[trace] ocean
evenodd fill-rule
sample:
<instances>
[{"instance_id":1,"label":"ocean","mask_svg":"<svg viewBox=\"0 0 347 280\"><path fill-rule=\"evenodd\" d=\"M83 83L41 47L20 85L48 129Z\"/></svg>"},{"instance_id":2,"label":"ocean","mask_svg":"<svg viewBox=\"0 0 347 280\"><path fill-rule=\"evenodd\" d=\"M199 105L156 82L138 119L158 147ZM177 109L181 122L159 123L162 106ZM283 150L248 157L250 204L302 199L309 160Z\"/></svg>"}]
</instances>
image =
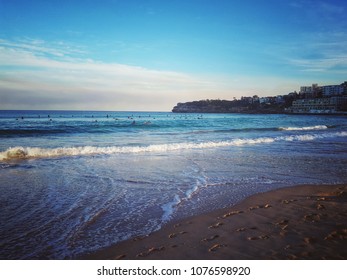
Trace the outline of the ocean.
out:
<instances>
[{"instance_id":1,"label":"ocean","mask_svg":"<svg viewBox=\"0 0 347 280\"><path fill-rule=\"evenodd\" d=\"M103 248L123 240L153 232L169 222L232 205L253 194L284 187L301 184L334 184L347 183L347 116L299 115L196 114L177 114L166 112L109 112L75 111L0 111L0 259L73 259L83 254Z\"/></svg>"}]
</instances>

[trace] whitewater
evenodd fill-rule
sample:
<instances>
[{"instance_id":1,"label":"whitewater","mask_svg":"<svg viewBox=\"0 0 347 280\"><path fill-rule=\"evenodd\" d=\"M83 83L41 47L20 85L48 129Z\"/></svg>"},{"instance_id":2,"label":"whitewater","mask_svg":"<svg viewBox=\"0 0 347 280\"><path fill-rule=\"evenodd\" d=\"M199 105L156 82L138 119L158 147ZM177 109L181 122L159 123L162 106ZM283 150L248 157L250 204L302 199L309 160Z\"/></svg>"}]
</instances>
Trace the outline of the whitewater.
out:
<instances>
[{"instance_id":1,"label":"whitewater","mask_svg":"<svg viewBox=\"0 0 347 280\"><path fill-rule=\"evenodd\" d=\"M29 111L0 111L0 201L2 208L0 215L1 259L74 259L81 255L133 237L149 234L168 222L232 205L253 194L283 187L300 184L338 184L347 182L347 118L342 116L258 115L234 114L176 114L164 112Z\"/></svg>"},{"instance_id":2,"label":"whitewater","mask_svg":"<svg viewBox=\"0 0 347 280\"><path fill-rule=\"evenodd\" d=\"M0 160L42 158L69 156L107 155L110 155L120 153L133 153L166 152L177 150L192 149L202 149L222 147L260 144L264 144L279 141L311 141L320 138L343 137L347 137L347 132L338 132L334 133L319 134L297 135L293 135L282 137L276 137L272 138L270 137L250 139L237 139L229 141L197 143L179 143L155 145L151 145L142 147L138 146L132 147L116 147L118 146L102 147L85 146L77 147L68 147L49 149L30 147L16 147L10 148L5 151L0 153ZM307 130L309 129L302 128L301 130ZM298 130L300 129L287 129L290 130Z\"/></svg>"}]
</instances>

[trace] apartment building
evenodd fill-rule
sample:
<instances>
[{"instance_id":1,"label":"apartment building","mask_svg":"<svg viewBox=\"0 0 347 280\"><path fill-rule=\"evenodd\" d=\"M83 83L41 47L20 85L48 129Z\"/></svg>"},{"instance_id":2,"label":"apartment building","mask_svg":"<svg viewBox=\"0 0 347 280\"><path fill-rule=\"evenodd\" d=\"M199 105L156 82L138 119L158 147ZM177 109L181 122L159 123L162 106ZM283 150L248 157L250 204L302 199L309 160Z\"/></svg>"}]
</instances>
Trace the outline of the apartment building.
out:
<instances>
[{"instance_id":1,"label":"apartment building","mask_svg":"<svg viewBox=\"0 0 347 280\"><path fill-rule=\"evenodd\" d=\"M293 101L290 111L293 113L334 113L346 110L347 106L347 96L333 96L335 97L323 98L300 99Z\"/></svg>"},{"instance_id":2,"label":"apartment building","mask_svg":"<svg viewBox=\"0 0 347 280\"><path fill-rule=\"evenodd\" d=\"M322 86L322 93L323 97L327 97L341 95L344 93L344 87L341 85L328 85L326 86Z\"/></svg>"}]
</instances>

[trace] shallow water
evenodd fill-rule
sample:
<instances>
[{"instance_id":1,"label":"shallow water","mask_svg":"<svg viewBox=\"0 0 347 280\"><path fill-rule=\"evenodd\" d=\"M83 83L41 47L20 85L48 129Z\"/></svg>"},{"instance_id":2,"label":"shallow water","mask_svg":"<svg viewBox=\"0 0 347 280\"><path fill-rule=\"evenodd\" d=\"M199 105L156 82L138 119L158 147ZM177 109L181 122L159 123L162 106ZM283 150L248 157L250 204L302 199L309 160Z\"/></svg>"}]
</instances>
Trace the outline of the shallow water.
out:
<instances>
[{"instance_id":1,"label":"shallow water","mask_svg":"<svg viewBox=\"0 0 347 280\"><path fill-rule=\"evenodd\" d=\"M147 234L159 228L166 222L231 205L252 194L295 184L334 184L347 182L347 117L337 116L255 115L221 114L187 114L128 112L19 111L0 111L0 202L2 206L0 235L1 259L53 259L74 258L79 254L88 252L137 235Z\"/></svg>"}]
</instances>

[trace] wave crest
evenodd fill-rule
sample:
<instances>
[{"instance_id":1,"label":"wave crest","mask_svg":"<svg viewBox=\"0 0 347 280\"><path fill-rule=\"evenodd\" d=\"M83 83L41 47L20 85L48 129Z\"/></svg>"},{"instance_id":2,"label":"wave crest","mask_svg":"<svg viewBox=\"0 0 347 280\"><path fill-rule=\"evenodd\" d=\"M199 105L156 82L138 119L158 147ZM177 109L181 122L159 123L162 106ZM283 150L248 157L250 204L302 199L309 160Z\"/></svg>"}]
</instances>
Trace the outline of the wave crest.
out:
<instances>
[{"instance_id":1,"label":"wave crest","mask_svg":"<svg viewBox=\"0 0 347 280\"><path fill-rule=\"evenodd\" d=\"M299 127L280 127L279 130L292 131L298 131L315 130L321 130L328 129L329 127L325 125L317 125L315 126Z\"/></svg>"},{"instance_id":2,"label":"wave crest","mask_svg":"<svg viewBox=\"0 0 347 280\"><path fill-rule=\"evenodd\" d=\"M195 149L204 149L221 147L250 145L261 144L267 144L280 141L311 141L317 139L332 137L347 137L347 132L336 132L338 133L314 134L295 135L274 137L265 137L250 139L235 139L226 141L194 143L181 143L163 144L143 146L118 146L100 147L92 146L70 147L48 148L24 147L15 147L7 149L6 151L0 152L0 160L22 159L39 158L45 158L71 156L105 155L124 153L134 153L157 152L166 152L178 150Z\"/></svg>"}]
</instances>

